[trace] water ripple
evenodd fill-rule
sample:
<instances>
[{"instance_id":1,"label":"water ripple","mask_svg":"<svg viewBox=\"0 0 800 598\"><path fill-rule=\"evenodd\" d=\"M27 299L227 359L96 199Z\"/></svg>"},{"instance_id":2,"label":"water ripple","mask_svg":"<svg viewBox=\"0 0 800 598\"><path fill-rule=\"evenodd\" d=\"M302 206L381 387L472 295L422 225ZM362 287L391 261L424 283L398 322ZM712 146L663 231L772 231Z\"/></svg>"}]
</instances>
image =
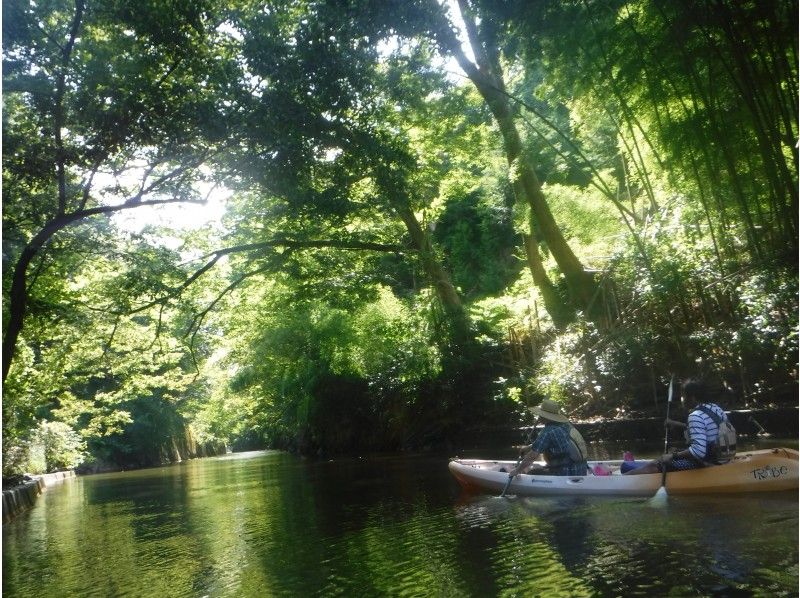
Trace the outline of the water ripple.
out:
<instances>
[{"instance_id":1,"label":"water ripple","mask_svg":"<svg viewBox=\"0 0 800 598\"><path fill-rule=\"evenodd\" d=\"M664 510L653 510L641 499L504 498L462 495L441 462L404 458L312 463L277 452L238 458L199 461L181 467L86 478L48 491L30 513L3 527L3 596L167 596L171 597L352 596L452 597L517 596L618 596L705 595L761 592L770 596L797 596L797 498L670 498ZM682 575L657 575L658 571L681 571Z\"/></svg>"}]
</instances>

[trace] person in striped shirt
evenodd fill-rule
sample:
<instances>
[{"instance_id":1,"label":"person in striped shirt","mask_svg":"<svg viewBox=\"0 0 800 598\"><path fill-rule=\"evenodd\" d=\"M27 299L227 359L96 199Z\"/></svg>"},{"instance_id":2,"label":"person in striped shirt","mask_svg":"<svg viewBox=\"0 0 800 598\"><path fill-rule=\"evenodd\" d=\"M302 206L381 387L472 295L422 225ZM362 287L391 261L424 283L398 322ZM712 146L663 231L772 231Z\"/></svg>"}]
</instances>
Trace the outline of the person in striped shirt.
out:
<instances>
[{"instance_id":1,"label":"person in striped shirt","mask_svg":"<svg viewBox=\"0 0 800 598\"><path fill-rule=\"evenodd\" d=\"M687 424L669 419L665 420L665 425L684 428L686 432L688 447L664 455L659 459L638 468L628 471L625 475L662 472L665 467L667 472L693 469L715 464L714 448L719 434L719 426L708 412L712 413L722 421L727 420L727 416L721 407L707 399L708 394L705 384L699 379L689 379L683 385L683 396L689 404L696 405L687 418Z\"/></svg>"}]
</instances>

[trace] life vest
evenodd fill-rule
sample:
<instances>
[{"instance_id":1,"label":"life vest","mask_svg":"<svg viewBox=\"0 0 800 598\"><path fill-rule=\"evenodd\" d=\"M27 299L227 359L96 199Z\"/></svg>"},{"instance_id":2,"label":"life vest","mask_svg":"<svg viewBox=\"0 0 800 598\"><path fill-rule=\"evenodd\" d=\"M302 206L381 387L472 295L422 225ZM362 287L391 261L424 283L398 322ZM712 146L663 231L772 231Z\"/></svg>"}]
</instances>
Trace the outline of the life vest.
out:
<instances>
[{"instance_id":1,"label":"life vest","mask_svg":"<svg viewBox=\"0 0 800 598\"><path fill-rule=\"evenodd\" d=\"M732 459L736 453L737 434L735 429L729 421L727 417L723 418L718 415L715 411L702 404L697 406L697 409L708 415L718 425L718 433L716 441L709 443L707 447L706 455L704 461L711 463L718 464L726 463ZM684 432L688 442L691 442L687 430Z\"/></svg>"}]
</instances>

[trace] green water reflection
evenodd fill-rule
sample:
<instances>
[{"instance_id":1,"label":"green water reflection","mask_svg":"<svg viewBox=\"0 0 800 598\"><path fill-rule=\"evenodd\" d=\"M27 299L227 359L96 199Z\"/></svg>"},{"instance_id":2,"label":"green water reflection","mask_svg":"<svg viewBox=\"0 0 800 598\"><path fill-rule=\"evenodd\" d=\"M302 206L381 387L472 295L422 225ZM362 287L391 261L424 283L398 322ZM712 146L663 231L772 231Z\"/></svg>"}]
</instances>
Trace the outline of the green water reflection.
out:
<instances>
[{"instance_id":1,"label":"green water reflection","mask_svg":"<svg viewBox=\"0 0 800 598\"><path fill-rule=\"evenodd\" d=\"M644 499L509 498L465 495L448 475L444 456L390 456L315 462L276 452L261 452L194 461L172 467L85 477L48 490L33 510L3 528L3 595L10 596L617 596L798 595L798 510L796 494L724 498L670 498L665 508L656 509Z\"/></svg>"}]
</instances>

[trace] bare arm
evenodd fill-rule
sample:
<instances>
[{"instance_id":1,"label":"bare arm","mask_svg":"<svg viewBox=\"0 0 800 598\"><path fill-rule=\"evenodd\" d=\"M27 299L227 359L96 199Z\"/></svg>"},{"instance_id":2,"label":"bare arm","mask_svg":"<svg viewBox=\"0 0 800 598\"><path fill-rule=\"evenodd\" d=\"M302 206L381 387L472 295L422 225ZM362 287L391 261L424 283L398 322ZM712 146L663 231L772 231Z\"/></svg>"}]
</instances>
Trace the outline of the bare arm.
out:
<instances>
[{"instance_id":1,"label":"bare arm","mask_svg":"<svg viewBox=\"0 0 800 598\"><path fill-rule=\"evenodd\" d=\"M511 476L515 476L522 472L527 470L532 463L537 460L540 455L541 454L534 450L529 446L526 451L520 464L509 472Z\"/></svg>"}]
</instances>

